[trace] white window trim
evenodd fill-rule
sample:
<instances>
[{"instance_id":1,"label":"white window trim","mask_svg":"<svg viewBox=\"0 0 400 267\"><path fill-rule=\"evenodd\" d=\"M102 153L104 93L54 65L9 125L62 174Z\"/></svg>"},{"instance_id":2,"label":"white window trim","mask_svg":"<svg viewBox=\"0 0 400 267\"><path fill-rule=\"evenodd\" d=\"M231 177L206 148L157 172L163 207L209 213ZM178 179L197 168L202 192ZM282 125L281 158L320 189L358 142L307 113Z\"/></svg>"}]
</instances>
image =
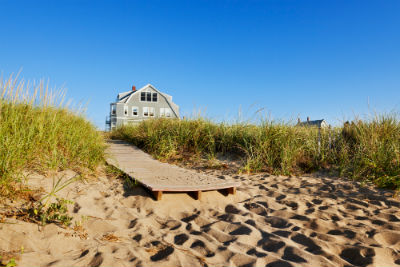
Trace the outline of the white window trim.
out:
<instances>
[{"instance_id":1,"label":"white window trim","mask_svg":"<svg viewBox=\"0 0 400 267\"><path fill-rule=\"evenodd\" d=\"M110 110L111 108L110 113L112 115L116 115L116 104L111 104Z\"/></svg>"},{"instance_id":2,"label":"white window trim","mask_svg":"<svg viewBox=\"0 0 400 267\"><path fill-rule=\"evenodd\" d=\"M129 109L127 105L124 105L124 116L129 116Z\"/></svg>"},{"instance_id":3,"label":"white window trim","mask_svg":"<svg viewBox=\"0 0 400 267\"><path fill-rule=\"evenodd\" d=\"M167 108L163 107L165 108L160 108L160 117L162 117L171 118L172 116L172 112L171 108ZM168 116L167 117L167 112L170 115Z\"/></svg>"},{"instance_id":4,"label":"white window trim","mask_svg":"<svg viewBox=\"0 0 400 267\"><path fill-rule=\"evenodd\" d=\"M137 117L139 116L139 108L140 107L134 106L132 108L132 114L131 112L132 116ZM133 113L134 109L137 109L137 113L135 116Z\"/></svg>"},{"instance_id":5,"label":"white window trim","mask_svg":"<svg viewBox=\"0 0 400 267\"><path fill-rule=\"evenodd\" d=\"M168 118L172 117L172 110L169 108L165 108L165 117ZM167 110L168 112L168 117L167 114Z\"/></svg>"},{"instance_id":6,"label":"white window trim","mask_svg":"<svg viewBox=\"0 0 400 267\"><path fill-rule=\"evenodd\" d=\"M149 117L155 117L155 108L153 107L149 107ZM152 114L154 115L151 115Z\"/></svg>"},{"instance_id":7,"label":"white window trim","mask_svg":"<svg viewBox=\"0 0 400 267\"><path fill-rule=\"evenodd\" d=\"M142 115L143 113L143 117L149 117L149 107L143 107L142 110L143 110ZM147 115L145 115L145 110L147 110Z\"/></svg>"}]
</instances>

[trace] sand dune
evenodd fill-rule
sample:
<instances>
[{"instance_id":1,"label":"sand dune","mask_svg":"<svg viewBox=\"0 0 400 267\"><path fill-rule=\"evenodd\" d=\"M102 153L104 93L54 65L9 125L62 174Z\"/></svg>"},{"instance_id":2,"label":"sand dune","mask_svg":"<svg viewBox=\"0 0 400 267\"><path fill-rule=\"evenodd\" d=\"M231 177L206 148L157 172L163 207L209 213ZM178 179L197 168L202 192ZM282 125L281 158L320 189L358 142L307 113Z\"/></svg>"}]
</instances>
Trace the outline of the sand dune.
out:
<instances>
[{"instance_id":1,"label":"sand dune","mask_svg":"<svg viewBox=\"0 0 400 267\"><path fill-rule=\"evenodd\" d=\"M0 223L0 251L18 251L24 248L17 260L18 266L396 266L400 265L400 201L390 197L394 192L365 187L360 187L357 183L341 179L315 176L288 177L260 174L255 176L239 175L232 177L241 181L242 185L234 196L225 196L215 191L203 193L203 200L195 200L185 193L166 193L161 201L155 202L142 187L129 188L123 181L103 177L89 183L75 183L62 192L63 196L74 201L71 211L76 221L83 220L83 229L64 229L52 224L42 227L29 223L7 219L16 224ZM33 177L29 182L35 186L50 187L52 181ZM70 171L65 175L74 175Z\"/></svg>"}]
</instances>

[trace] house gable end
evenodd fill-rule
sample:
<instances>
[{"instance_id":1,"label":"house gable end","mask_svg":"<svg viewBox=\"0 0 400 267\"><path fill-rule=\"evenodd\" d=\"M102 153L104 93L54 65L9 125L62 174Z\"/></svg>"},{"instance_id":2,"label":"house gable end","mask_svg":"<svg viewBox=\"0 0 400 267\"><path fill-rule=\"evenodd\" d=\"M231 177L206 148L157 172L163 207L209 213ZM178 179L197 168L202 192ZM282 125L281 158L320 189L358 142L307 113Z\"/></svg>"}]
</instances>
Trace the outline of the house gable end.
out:
<instances>
[{"instance_id":1,"label":"house gable end","mask_svg":"<svg viewBox=\"0 0 400 267\"><path fill-rule=\"evenodd\" d=\"M147 85L131 93L124 103L128 103L132 104L135 103L135 100L133 96L134 96L138 95L140 98L140 92L144 91L148 92L149 91L153 93L154 92L158 93L159 97L162 97L166 102L173 112L178 119L179 117L179 116L176 110L172 104L169 98L167 97L161 92L153 86L151 84L147 84Z\"/></svg>"}]
</instances>

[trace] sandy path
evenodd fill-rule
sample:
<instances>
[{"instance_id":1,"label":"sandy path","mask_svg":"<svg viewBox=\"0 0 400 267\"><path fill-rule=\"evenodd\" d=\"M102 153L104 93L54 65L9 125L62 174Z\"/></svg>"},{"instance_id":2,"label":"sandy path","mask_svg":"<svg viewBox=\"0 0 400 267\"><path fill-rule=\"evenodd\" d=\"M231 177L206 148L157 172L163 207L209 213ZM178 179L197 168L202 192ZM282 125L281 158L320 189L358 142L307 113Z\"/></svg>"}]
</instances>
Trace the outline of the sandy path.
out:
<instances>
[{"instance_id":1,"label":"sandy path","mask_svg":"<svg viewBox=\"0 0 400 267\"><path fill-rule=\"evenodd\" d=\"M195 200L185 193L167 193L161 201L155 202L142 187L129 188L120 181L101 177L96 181L87 184L75 183L63 192L64 197L75 201L70 210L78 221L84 216L88 219L83 223L84 231L75 231L71 229L63 229L53 224L42 227L32 224L8 219L12 224L0 223L0 251L19 251L22 245L25 249L16 262L22 266L253 266L400 266L400 202L388 196L393 192L365 187L361 188L355 183L335 178L307 177L287 177L263 175L232 177L243 182L236 195L223 196L218 192L204 192L202 200ZM49 187L51 180L32 177L29 183Z\"/></svg>"}]
</instances>

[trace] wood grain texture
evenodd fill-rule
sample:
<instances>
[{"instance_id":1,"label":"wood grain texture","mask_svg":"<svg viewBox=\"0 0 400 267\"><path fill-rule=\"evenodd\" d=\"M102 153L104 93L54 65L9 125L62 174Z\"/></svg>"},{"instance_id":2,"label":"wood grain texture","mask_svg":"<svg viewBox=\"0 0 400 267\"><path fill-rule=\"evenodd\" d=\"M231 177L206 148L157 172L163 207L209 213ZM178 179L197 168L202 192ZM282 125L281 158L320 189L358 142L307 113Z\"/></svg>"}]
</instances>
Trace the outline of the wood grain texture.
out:
<instances>
[{"instance_id":1,"label":"wood grain texture","mask_svg":"<svg viewBox=\"0 0 400 267\"><path fill-rule=\"evenodd\" d=\"M154 192L193 192L201 198L201 191L206 191L228 189L229 193L234 194L237 188L241 183L227 176L216 176L197 172L193 170L186 169L166 163L159 162L146 153L136 147L129 144L123 141L111 140L107 149L107 163L114 166L130 176L133 179L137 181L145 187Z\"/></svg>"}]
</instances>

